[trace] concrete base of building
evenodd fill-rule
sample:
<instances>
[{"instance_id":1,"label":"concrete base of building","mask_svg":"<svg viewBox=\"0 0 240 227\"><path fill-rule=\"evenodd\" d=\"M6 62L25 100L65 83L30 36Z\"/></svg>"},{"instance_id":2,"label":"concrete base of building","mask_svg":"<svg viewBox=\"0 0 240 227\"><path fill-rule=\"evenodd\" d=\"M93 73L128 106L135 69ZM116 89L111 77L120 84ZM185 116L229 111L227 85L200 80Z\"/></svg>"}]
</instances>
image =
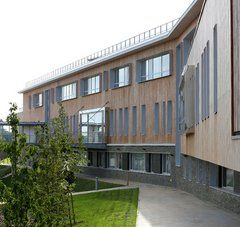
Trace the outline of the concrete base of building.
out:
<instances>
[{"instance_id":1,"label":"concrete base of building","mask_svg":"<svg viewBox=\"0 0 240 227\"><path fill-rule=\"evenodd\" d=\"M217 186L211 186L214 182L210 179L211 177L211 163L206 162L201 164L201 171L197 170L199 167L198 161L204 162L204 161L192 158L191 159L191 166L182 160L182 167L176 167L174 163L174 157L172 154L171 159L171 175L158 174L149 172L140 172L129 170L112 169L108 168L96 167L91 166L83 168L83 172L89 175L107 178L121 179L127 182L130 181L146 183L177 188L190 193L202 200L209 201L213 203L222 208L230 210L240 215L240 194L238 193L240 182L239 183L240 174L236 172L234 173L234 177L236 181L235 185L234 190L228 190L224 188L220 188L216 185Z\"/></svg>"},{"instance_id":2,"label":"concrete base of building","mask_svg":"<svg viewBox=\"0 0 240 227\"><path fill-rule=\"evenodd\" d=\"M159 174L133 171L121 170L104 168L92 167L84 167L83 169L83 173L89 175L98 177L107 178L120 179L126 181L126 185L128 181L131 181L138 182L166 186L172 187L174 186L174 182L172 178L172 176Z\"/></svg>"}]
</instances>

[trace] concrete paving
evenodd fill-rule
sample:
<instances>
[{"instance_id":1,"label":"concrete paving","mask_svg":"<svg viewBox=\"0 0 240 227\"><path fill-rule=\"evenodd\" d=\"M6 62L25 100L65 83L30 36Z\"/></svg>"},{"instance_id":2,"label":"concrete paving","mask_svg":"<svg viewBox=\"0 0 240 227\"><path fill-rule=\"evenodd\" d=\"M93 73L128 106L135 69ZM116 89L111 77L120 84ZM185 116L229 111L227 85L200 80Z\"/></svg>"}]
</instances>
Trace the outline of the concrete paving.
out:
<instances>
[{"instance_id":1,"label":"concrete paving","mask_svg":"<svg viewBox=\"0 0 240 227\"><path fill-rule=\"evenodd\" d=\"M130 182L130 186L139 187L139 197L137 221L137 227L157 227L168 226L173 227L193 227L240 227L240 215L235 214L231 212L220 208L211 203L200 200L192 195L183 191L177 189L148 184L139 183L135 182ZM124 184L126 185L126 181L115 179L104 178L100 178L100 180L113 183Z\"/></svg>"},{"instance_id":2,"label":"concrete paving","mask_svg":"<svg viewBox=\"0 0 240 227\"><path fill-rule=\"evenodd\" d=\"M220 209L211 203L205 202L202 201L188 193L176 189L146 184L141 184L139 188L140 188L139 200L138 208L137 227L160 226L181 226L185 227L192 226L204 226L209 227L214 226L235 227L240 226L240 216L225 210Z\"/></svg>"}]
</instances>

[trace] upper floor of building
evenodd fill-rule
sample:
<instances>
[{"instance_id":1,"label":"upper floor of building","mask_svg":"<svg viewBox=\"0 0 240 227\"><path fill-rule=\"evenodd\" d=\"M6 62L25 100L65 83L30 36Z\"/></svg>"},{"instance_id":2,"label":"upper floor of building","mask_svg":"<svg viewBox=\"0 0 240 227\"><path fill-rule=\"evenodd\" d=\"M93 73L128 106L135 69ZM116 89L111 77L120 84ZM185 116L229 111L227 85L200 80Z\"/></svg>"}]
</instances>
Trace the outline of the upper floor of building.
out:
<instances>
[{"instance_id":1,"label":"upper floor of building","mask_svg":"<svg viewBox=\"0 0 240 227\"><path fill-rule=\"evenodd\" d=\"M143 33L90 56L70 65L66 66L27 84L26 88L22 90L23 96L23 121L47 121L57 115L58 103L62 103L68 115L69 121L73 130L80 130L82 134L86 134L86 142L101 141L108 143L131 143L135 144L150 143L159 144L163 143L174 144L175 140L176 65L176 45L186 38L191 41L191 35L197 23L197 19L203 2L198 0L193 2L181 18ZM186 58L189 47L189 44L184 46Z\"/></svg>"}]
</instances>

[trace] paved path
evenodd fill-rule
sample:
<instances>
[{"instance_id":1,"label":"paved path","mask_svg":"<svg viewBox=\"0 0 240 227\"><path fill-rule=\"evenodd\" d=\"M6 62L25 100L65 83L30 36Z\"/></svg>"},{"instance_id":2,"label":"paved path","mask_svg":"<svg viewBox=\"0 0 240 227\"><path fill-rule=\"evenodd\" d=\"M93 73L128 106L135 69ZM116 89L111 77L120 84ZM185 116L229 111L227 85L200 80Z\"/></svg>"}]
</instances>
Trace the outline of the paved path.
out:
<instances>
[{"instance_id":1,"label":"paved path","mask_svg":"<svg viewBox=\"0 0 240 227\"><path fill-rule=\"evenodd\" d=\"M183 191L177 189L148 184L139 183L135 182L130 182L130 186L139 187L140 191L139 198L137 222L137 227L151 227L149 226L158 227L166 226L169 227L175 226L180 227L218 227L240 227L240 215L237 215L229 211L223 210L211 203L200 200L192 195ZM108 182L122 184L126 184L126 181L111 179L103 178L99 179Z\"/></svg>"},{"instance_id":2,"label":"paved path","mask_svg":"<svg viewBox=\"0 0 240 227\"><path fill-rule=\"evenodd\" d=\"M140 191L138 208L137 227L160 226L181 226L185 227L192 226L196 227L199 226L204 226L208 227L215 226L219 227L223 226L230 227L240 226L240 216L225 210L220 209L211 203L205 202L202 201L188 193L176 189L151 185L145 184L140 184Z\"/></svg>"}]
</instances>

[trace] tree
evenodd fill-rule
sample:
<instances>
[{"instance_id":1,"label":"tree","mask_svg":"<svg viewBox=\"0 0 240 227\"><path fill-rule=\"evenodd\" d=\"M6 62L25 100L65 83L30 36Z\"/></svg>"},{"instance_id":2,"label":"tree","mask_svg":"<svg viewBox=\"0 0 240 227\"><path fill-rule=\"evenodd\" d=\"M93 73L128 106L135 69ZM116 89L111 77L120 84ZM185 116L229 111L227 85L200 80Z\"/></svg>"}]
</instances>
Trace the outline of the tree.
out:
<instances>
[{"instance_id":1,"label":"tree","mask_svg":"<svg viewBox=\"0 0 240 227\"><path fill-rule=\"evenodd\" d=\"M5 203L3 211L5 223L8 225L20 226L41 225L62 225L68 222L72 223L72 217L74 220L74 215L72 195L73 184L74 175L79 169L79 165L87 165L86 152L83 146L81 137L79 137L79 147L73 147L73 137L66 122L66 114L62 106L59 107L59 116L53 119L50 123L36 129L36 133L38 140L37 145L26 145L26 137L18 133L18 127L19 121L16 114L16 105L12 104L7 121L11 127L13 135L11 142L1 141L0 145L10 159L12 166L12 172L11 187L8 187L3 184L0 185L1 198Z\"/></svg>"}]
</instances>

